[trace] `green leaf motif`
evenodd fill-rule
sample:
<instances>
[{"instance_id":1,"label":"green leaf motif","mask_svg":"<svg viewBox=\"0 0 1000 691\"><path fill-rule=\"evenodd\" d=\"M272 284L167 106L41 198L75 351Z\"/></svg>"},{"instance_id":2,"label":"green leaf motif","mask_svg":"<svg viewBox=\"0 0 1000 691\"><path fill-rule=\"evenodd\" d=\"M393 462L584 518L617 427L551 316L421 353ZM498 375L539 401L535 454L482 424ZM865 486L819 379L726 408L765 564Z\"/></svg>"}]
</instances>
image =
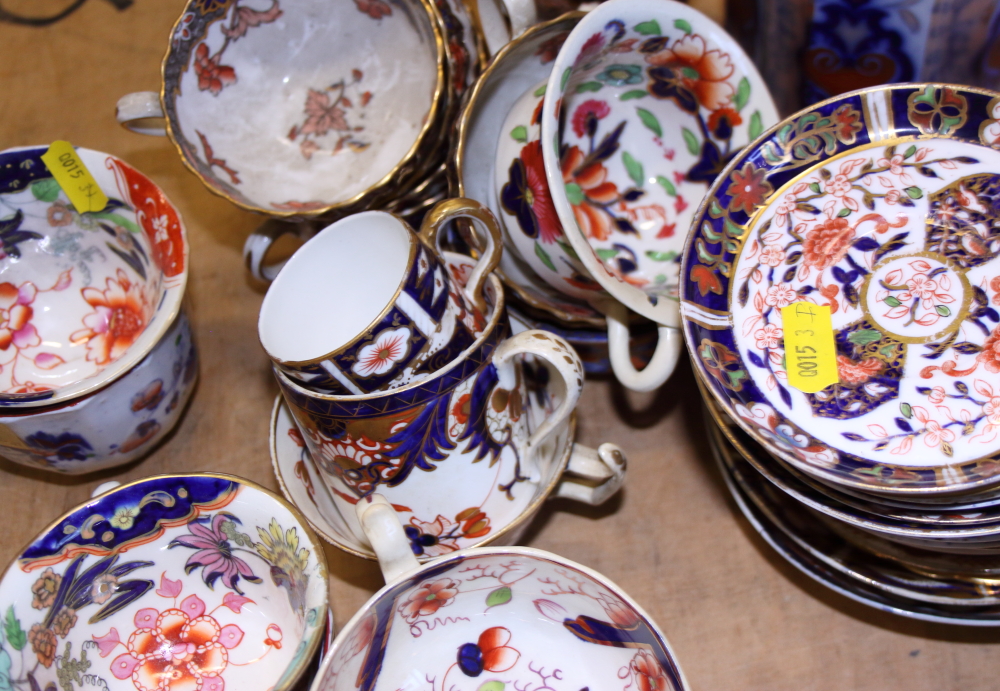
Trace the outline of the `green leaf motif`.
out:
<instances>
[{"instance_id":1,"label":"green leaf motif","mask_svg":"<svg viewBox=\"0 0 1000 691\"><path fill-rule=\"evenodd\" d=\"M900 405L900 410L902 414L905 418L912 418L912 408L908 403L902 402Z\"/></svg>"},{"instance_id":2,"label":"green leaf motif","mask_svg":"<svg viewBox=\"0 0 1000 691\"><path fill-rule=\"evenodd\" d=\"M675 251L670 251L664 252L652 250L647 250L645 253L647 257L655 261L666 262L673 261L679 254Z\"/></svg>"},{"instance_id":3,"label":"green leaf motif","mask_svg":"<svg viewBox=\"0 0 1000 691\"><path fill-rule=\"evenodd\" d=\"M603 88L604 84L600 82L596 81L591 81L589 82L585 82L577 85L575 89L576 93L593 92L598 91Z\"/></svg>"},{"instance_id":4,"label":"green leaf motif","mask_svg":"<svg viewBox=\"0 0 1000 691\"><path fill-rule=\"evenodd\" d=\"M13 686L10 674L12 663L11 659L7 651L0 647L0 691L13 691Z\"/></svg>"},{"instance_id":5,"label":"green leaf motif","mask_svg":"<svg viewBox=\"0 0 1000 691\"><path fill-rule=\"evenodd\" d=\"M631 90L624 93L619 96L619 100L622 101L637 99L645 97L648 93L646 91L639 89L635 90Z\"/></svg>"},{"instance_id":6,"label":"green leaf motif","mask_svg":"<svg viewBox=\"0 0 1000 691\"><path fill-rule=\"evenodd\" d=\"M540 243L536 242L535 245L535 254L551 271L556 272L557 270L549 255L542 247Z\"/></svg>"},{"instance_id":7,"label":"green leaf motif","mask_svg":"<svg viewBox=\"0 0 1000 691\"><path fill-rule=\"evenodd\" d=\"M637 24L634 28L634 30L641 35L658 35L662 33L659 24L655 19Z\"/></svg>"},{"instance_id":8,"label":"green leaf motif","mask_svg":"<svg viewBox=\"0 0 1000 691\"><path fill-rule=\"evenodd\" d=\"M572 73L572 67L567 67L564 72L561 78L560 90L564 91L566 87Z\"/></svg>"},{"instance_id":9,"label":"green leaf motif","mask_svg":"<svg viewBox=\"0 0 1000 691\"><path fill-rule=\"evenodd\" d=\"M812 192L816 194L820 194L821 193L821 189L819 185L819 184L814 182L809 184L809 188Z\"/></svg>"},{"instance_id":10,"label":"green leaf motif","mask_svg":"<svg viewBox=\"0 0 1000 691\"><path fill-rule=\"evenodd\" d=\"M114 213L106 212L87 212L83 216L100 220L106 220L120 226L133 233L140 233L141 229L138 225L129 219Z\"/></svg>"},{"instance_id":11,"label":"green leaf motif","mask_svg":"<svg viewBox=\"0 0 1000 691\"><path fill-rule=\"evenodd\" d=\"M619 254L619 250L615 249L609 249L607 248L601 249L600 248L595 250L596 253L600 259L605 261L611 259L615 257Z\"/></svg>"},{"instance_id":12,"label":"green leaf motif","mask_svg":"<svg viewBox=\"0 0 1000 691\"><path fill-rule=\"evenodd\" d=\"M512 598L512 590L508 587L504 586L491 591L487 597L486 601L487 607L493 607L503 605L509 602Z\"/></svg>"},{"instance_id":13,"label":"green leaf motif","mask_svg":"<svg viewBox=\"0 0 1000 691\"><path fill-rule=\"evenodd\" d=\"M657 284L661 284L666 283L667 279L666 275L664 274L657 274L654 278L654 283Z\"/></svg>"},{"instance_id":14,"label":"green leaf motif","mask_svg":"<svg viewBox=\"0 0 1000 691\"><path fill-rule=\"evenodd\" d=\"M749 99L751 89L749 81L746 77L743 77L738 84L737 91L733 99L733 105L737 111L741 111L746 105Z\"/></svg>"},{"instance_id":15,"label":"green leaf motif","mask_svg":"<svg viewBox=\"0 0 1000 691\"><path fill-rule=\"evenodd\" d=\"M582 189L577 183L567 183L565 186L565 190L567 198L571 205L578 206L583 202L583 194Z\"/></svg>"},{"instance_id":16,"label":"green leaf motif","mask_svg":"<svg viewBox=\"0 0 1000 691\"><path fill-rule=\"evenodd\" d=\"M677 193L676 188L670 180L664 176L660 175L661 176L657 176L656 181L666 192L669 196L676 197Z\"/></svg>"},{"instance_id":17,"label":"green leaf motif","mask_svg":"<svg viewBox=\"0 0 1000 691\"><path fill-rule=\"evenodd\" d=\"M700 144L696 135L692 131L687 128L682 128L682 134L687 146L688 150L692 155L697 156L700 151Z\"/></svg>"},{"instance_id":18,"label":"green leaf motif","mask_svg":"<svg viewBox=\"0 0 1000 691\"><path fill-rule=\"evenodd\" d=\"M943 305L937 305L935 308L937 313L941 316L946 317L951 316L951 311L947 306Z\"/></svg>"},{"instance_id":19,"label":"green leaf motif","mask_svg":"<svg viewBox=\"0 0 1000 691\"><path fill-rule=\"evenodd\" d=\"M897 307L901 305L901 303L898 299L893 296L886 296L883 301L891 307Z\"/></svg>"},{"instance_id":20,"label":"green leaf motif","mask_svg":"<svg viewBox=\"0 0 1000 691\"><path fill-rule=\"evenodd\" d=\"M845 208L838 212L837 216L840 217L845 217L851 214L851 209L845 207Z\"/></svg>"},{"instance_id":21,"label":"green leaf motif","mask_svg":"<svg viewBox=\"0 0 1000 691\"><path fill-rule=\"evenodd\" d=\"M851 333L846 340L854 344L862 347L870 343L875 342L880 340L882 336L879 331L871 329L864 329Z\"/></svg>"},{"instance_id":22,"label":"green leaf motif","mask_svg":"<svg viewBox=\"0 0 1000 691\"><path fill-rule=\"evenodd\" d=\"M637 113L644 125L654 133L658 137L662 137L663 133L660 123L654 114L648 110L641 108L637 108Z\"/></svg>"},{"instance_id":23,"label":"green leaf motif","mask_svg":"<svg viewBox=\"0 0 1000 691\"><path fill-rule=\"evenodd\" d=\"M763 125L760 111L754 111L751 117L748 129L748 134L750 139L753 140L760 136L763 131Z\"/></svg>"},{"instance_id":24,"label":"green leaf motif","mask_svg":"<svg viewBox=\"0 0 1000 691\"><path fill-rule=\"evenodd\" d=\"M917 149L916 145L911 145L906 151L903 156L904 160L909 158L915 154Z\"/></svg>"},{"instance_id":25,"label":"green leaf motif","mask_svg":"<svg viewBox=\"0 0 1000 691\"><path fill-rule=\"evenodd\" d=\"M477 691L504 691L505 685L502 681L496 680L492 680L486 682L479 686Z\"/></svg>"},{"instance_id":26,"label":"green leaf motif","mask_svg":"<svg viewBox=\"0 0 1000 691\"><path fill-rule=\"evenodd\" d=\"M641 188L645 181L643 167L641 163L634 158L627 152L623 152L622 157L623 163L630 178L635 182L636 186Z\"/></svg>"},{"instance_id":27,"label":"green leaf motif","mask_svg":"<svg viewBox=\"0 0 1000 691\"><path fill-rule=\"evenodd\" d=\"M675 28L684 32L687 34L692 34L693 30L689 22L685 20L681 19L674 20L674 26Z\"/></svg>"},{"instance_id":28,"label":"green leaf motif","mask_svg":"<svg viewBox=\"0 0 1000 691\"><path fill-rule=\"evenodd\" d=\"M40 201L47 202L54 202L58 198L61 189L57 181L53 178L47 178L32 182L30 188L34 197Z\"/></svg>"},{"instance_id":29,"label":"green leaf motif","mask_svg":"<svg viewBox=\"0 0 1000 691\"><path fill-rule=\"evenodd\" d=\"M914 186L905 188L904 192L912 199L919 199L923 197L923 192L921 188Z\"/></svg>"},{"instance_id":30,"label":"green leaf motif","mask_svg":"<svg viewBox=\"0 0 1000 691\"><path fill-rule=\"evenodd\" d=\"M27 636L24 630L22 629L19 621L14 613L12 604L7 610L3 626L7 640L14 649L19 651L23 649L27 642Z\"/></svg>"},{"instance_id":31,"label":"green leaf motif","mask_svg":"<svg viewBox=\"0 0 1000 691\"><path fill-rule=\"evenodd\" d=\"M546 91L547 87L547 81L537 88L532 94L536 97L540 97L544 95Z\"/></svg>"},{"instance_id":32,"label":"green leaf motif","mask_svg":"<svg viewBox=\"0 0 1000 691\"><path fill-rule=\"evenodd\" d=\"M510 133L511 137L516 141L522 143L527 142L528 136L528 132L526 126L520 125L513 129Z\"/></svg>"}]
</instances>

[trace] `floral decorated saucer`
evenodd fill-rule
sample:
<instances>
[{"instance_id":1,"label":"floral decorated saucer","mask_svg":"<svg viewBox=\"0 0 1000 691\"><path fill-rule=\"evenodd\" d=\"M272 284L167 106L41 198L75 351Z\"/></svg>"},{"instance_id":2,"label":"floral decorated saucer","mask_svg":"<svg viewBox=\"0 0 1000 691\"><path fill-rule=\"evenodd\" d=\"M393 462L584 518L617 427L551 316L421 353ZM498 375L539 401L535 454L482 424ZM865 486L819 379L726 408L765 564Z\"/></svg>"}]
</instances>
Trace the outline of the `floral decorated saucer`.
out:
<instances>
[{"instance_id":1,"label":"floral decorated saucer","mask_svg":"<svg viewBox=\"0 0 1000 691\"><path fill-rule=\"evenodd\" d=\"M49 147L26 147L0 152L0 406L26 408L67 401L98 390L125 374L149 353L178 317L187 279L188 246L183 221L173 205L150 180L123 161L103 153L80 148L76 152L109 200L103 211L78 213L40 158Z\"/></svg>"},{"instance_id":2,"label":"floral decorated saucer","mask_svg":"<svg viewBox=\"0 0 1000 691\"><path fill-rule=\"evenodd\" d=\"M795 524L782 521L774 513L766 513L756 506L737 483L720 460L719 465L728 490L744 516L765 541L793 566L822 585L848 598L879 610L900 616L930 622L965 626L986 627L1000 626L1000 606L990 605L980 607L929 603L901 596L877 587L862 580L852 578L820 558L793 537L802 533ZM721 453L729 452L721 438L709 435L718 461ZM826 530L825 539L833 538L832 531ZM818 528L817 533L822 534L822 528Z\"/></svg>"},{"instance_id":3,"label":"floral decorated saucer","mask_svg":"<svg viewBox=\"0 0 1000 691\"><path fill-rule=\"evenodd\" d=\"M228 475L194 474L149 477L108 491L59 518L22 551L0 579L0 608L4 613L3 634L0 638L0 688L22 691L71 687L104 691L290 689L305 670L321 642L327 622L328 584L324 548L294 507L272 493L245 480Z\"/></svg>"},{"instance_id":4,"label":"floral decorated saucer","mask_svg":"<svg viewBox=\"0 0 1000 691\"><path fill-rule=\"evenodd\" d=\"M299 508L315 531L334 546L357 556L374 560L376 555L365 539L355 534L333 502L329 489L314 464L287 406L279 394L273 407L270 429L271 463L284 496ZM400 520L406 527L407 537L420 546L418 558L429 559L470 545L457 543L471 527L476 527L482 539L475 541L473 545L510 544L516 541L549 494L550 488L538 493L528 506L512 514L504 504L511 504L501 494L498 506L485 506L470 516L456 516L454 520L440 515L420 515L406 507L395 507ZM555 467L566 467L573 449L572 441L575 431L575 417L571 417L556 435L551 454L558 459ZM536 402L532 399L531 407L539 414Z\"/></svg>"},{"instance_id":5,"label":"floral decorated saucer","mask_svg":"<svg viewBox=\"0 0 1000 691\"><path fill-rule=\"evenodd\" d=\"M723 409L769 452L824 483L867 493L922 496L994 491L1000 484L1000 306L1000 152L1000 95L978 89L924 84L862 90L820 103L782 122L737 156L719 177L699 210L684 253L682 309L686 339L699 374ZM832 320L837 382L816 393L804 393L789 385L781 308L797 302L828 308Z\"/></svg>"}]
</instances>

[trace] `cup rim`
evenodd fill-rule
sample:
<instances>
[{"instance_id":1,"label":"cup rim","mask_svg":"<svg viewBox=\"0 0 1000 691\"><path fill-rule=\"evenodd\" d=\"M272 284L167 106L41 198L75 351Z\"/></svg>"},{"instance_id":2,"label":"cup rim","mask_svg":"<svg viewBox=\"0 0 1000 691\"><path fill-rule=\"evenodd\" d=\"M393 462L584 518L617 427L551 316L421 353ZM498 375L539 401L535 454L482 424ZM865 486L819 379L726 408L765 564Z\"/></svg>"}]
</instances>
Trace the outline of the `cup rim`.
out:
<instances>
[{"instance_id":1,"label":"cup rim","mask_svg":"<svg viewBox=\"0 0 1000 691\"><path fill-rule=\"evenodd\" d=\"M260 307L258 319L258 340L266 353L279 368L288 367L293 368L314 365L341 354L356 345L368 335L372 333L394 307L411 271L419 248L438 254L434 248L429 247L403 218L391 212L379 210L371 210L349 215L326 226L309 239L299 250L303 249L327 231L343 223L373 216L390 216L406 230L409 247L405 269L392 296L376 317L367 324L362 331L340 346L322 355L303 360L282 360L273 355L267 348L261 335L261 323L264 311L270 300L277 300L277 297L272 298L272 292L278 284L286 269L292 267L297 257L305 257L303 253L296 251L288 260L270 284Z\"/></svg>"},{"instance_id":2,"label":"cup rim","mask_svg":"<svg viewBox=\"0 0 1000 691\"><path fill-rule=\"evenodd\" d=\"M189 276L190 260L190 245L187 229L178 207L155 182L144 173L116 155L80 146L73 146L77 152L112 159L130 167L143 177L158 191L162 198L176 213L183 247L183 268L179 274L171 278L173 286L164 285L157 311L136 342L129 347L123 355L94 374L57 387L43 394L0 394L0 416L5 409L16 410L32 409L76 402L106 387L121 378L133 369L153 350L176 320L180 314ZM31 145L8 148L0 151L0 156L37 151L43 153L48 149L48 145Z\"/></svg>"},{"instance_id":3,"label":"cup rim","mask_svg":"<svg viewBox=\"0 0 1000 691\"><path fill-rule=\"evenodd\" d=\"M449 186L456 196L465 197L464 162L467 153L467 141L473 115L480 107L479 98L494 75L501 70L509 55L522 45L564 23L573 23L567 27L570 31L587 13L579 11L569 11L553 19L535 25L506 44L494 54L488 66L468 91L454 128L455 137L449 153L448 166ZM572 324L582 324L602 328L607 328L606 320L600 313L587 317L573 314L538 300L530 290L516 283L499 266L493 271L499 275L504 285L530 306L544 311L553 317ZM485 207L491 205L484 202ZM567 300L573 299L566 295Z\"/></svg>"},{"instance_id":4,"label":"cup rim","mask_svg":"<svg viewBox=\"0 0 1000 691\"><path fill-rule=\"evenodd\" d=\"M300 395L315 399L349 404L367 402L390 395L406 394L449 372L458 366L481 347L501 323L506 314L504 293L502 284L496 276L489 274L488 278L496 297L488 322L477 339L457 357L428 377L396 388L357 395L340 395L319 393L302 386L296 382L277 366L272 364L272 371L279 380L279 385L290 389ZM442 253L443 258L447 258L447 253Z\"/></svg>"},{"instance_id":5,"label":"cup rim","mask_svg":"<svg viewBox=\"0 0 1000 691\"><path fill-rule=\"evenodd\" d=\"M404 580L418 577L421 572L440 567L453 560L495 555L511 555L552 562L580 571L618 596L644 620L654 632L673 664L680 682L680 691L686 691L690 686L676 655L666 636L655 620L623 589L614 582L596 570L551 552L530 547L516 546L489 546L465 548L423 563L417 568L402 574L391 583L387 583L371 596L339 631L317 672L309 691L319 691L329 666L348 635L352 632L378 601L385 597L392 588Z\"/></svg>"},{"instance_id":6,"label":"cup rim","mask_svg":"<svg viewBox=\"0 0 1000 691\"><path fill-rule=\"evenodd\" d=\"M464 549L469 549L489 545L519 529L533 519L544 502L548 500L565 473L572 455L577 425L577 411L573 410L565 423L568 427L566 445L561 457L556 465L557 469L548 484L540 490L528 505L508 524L501 529ZM284 475L281 470L277 445L279 436L277 426L283 406L295 425L294 418L280 392L273 403L269 427L269 449L272 468L282 494L291 501L292 492L288 488ZM377 561L377 556L373 551L360 549L345 542L313 522L306 515L305 519L319 535L330 544L347 553L371 561ZM421 564L428 563L431 559L421 561ZM315 464L310 455L309 462ZM324 484L322 491L328 491Z\"/></svg>"},{"instance_id":7,"label":"cup rim","mask_svg":"<svg viewBox=\"0 0 1000 691\"><path fill-rule=\"evenodd\" d=\"M334 212L347 212L380 196L391 192L393 188L415 174L419 174L420 167L414 159L426 148L430 147L442 136L443 118L449 100L454 98L453 89L447 77L448 53L443 27L443 19L431 0L418 0L427 14L434 36L437 56L435 84L430 107L414 142L402 158L379 180L350 198L318 208L284 211L241 201L215 185L190 161L174 130L167 108L167 76L168 62L175 49L173 39L185 17L199 0L188 0L171 28L167 49L161 61L160 74L159 103L165 121L168 138L176 150L184 166L199 179L210 192L229 201L241 209L276 218L297 219L315 218ZM174 88L179 92L179 84Z\"/></svg>"},{"instance_id":8,"label":"cup rim","mask_svg":"<svg viewBox=\"0 0 1000 691\"><path fill-rule=\"evenodd\" d=\"M263 493L288 511L297 522L314 547L312 551L316 558L323 590L322 610L317 617L318 621L326 622L327 614L331 611L330 602L329 566L323 544L309 522L296 506L281 495L245 478L227 473L201 472L185 473L167 473L148 476L127 482L73 506L49 523L19 549L0 574L0 585L16 566L21 555L41 537L50 533L72 514L117 492L154 480L196 477L216 478L231 481ZM274 687L274 691L291 691L306 670L316 651L325 637L325 626L317 626L304 654L294 666L286 667L279 679L289 677L284 685Z\"/></svg>"},{"instance_id":9,"label":"cup rim","mask_svg":"<svg viewBox=\"0 0 1000 691\"><path fill-rule=\"evenodd\" d=\"M602 287L604 295L660 325L669 326L676 324L679 301L666 297L656 298L612 275L596 256L593 248L574 221L569 224L563 223L564 234L587 270ZM629 0L609 0L588 13L574 28L556 57L547 85L547 94L562 94L563 73L571 74L574 65L568 63L572 58L566 49L575 42L580 43L594 25L602 27L619 13L619 5L637 4ZM721 34L729 39L729 51L746 57L747 69L746 76L761 86L761 96L776 115L778 111L766 83L740 44L711 18L689 6L675 0L661 0L650 7L650 18L669 16L686 20L689 24L716 27ZM542 155L549 187L554 191L551 197L561 222L563 218L573 219L572 208L564 194L554 192L562 189L562 174L558 157ZM562 98L547 98L544 103L541 118L541 142L557 142L559 127L556 108L562 106ZM713 186L709 185L702 200L708 197ZM543 144L543 152L552 152L548 144ZM679 284L684 285L681 277Z\"/></svg>"}]
</instances>

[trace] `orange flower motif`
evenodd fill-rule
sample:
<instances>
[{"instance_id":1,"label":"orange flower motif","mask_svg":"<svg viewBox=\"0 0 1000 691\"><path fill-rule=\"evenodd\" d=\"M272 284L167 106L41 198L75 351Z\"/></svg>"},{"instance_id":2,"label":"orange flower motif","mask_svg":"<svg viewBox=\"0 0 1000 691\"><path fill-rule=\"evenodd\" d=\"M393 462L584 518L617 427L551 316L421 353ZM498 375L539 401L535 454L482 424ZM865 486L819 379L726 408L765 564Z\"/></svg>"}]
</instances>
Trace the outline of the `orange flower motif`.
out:
<instances>
[{"instance_id":1,"label":"orange flower motif","mask_svg":"<svg viewBox=\"0 0 1000 691\"><path fill-rule=\"evenodd\" d=\"M196 49L193 63L194 71L198 78L198 88L203 91L208 90L214 95L218 95L224 87L236 83L237 79L235 71L231 66L220 65L221 53L213 57L209 57L209 49L206 43L201 43Z\"/></svg>"},{"instance_id":2,"label":"orange flower motif","mask_svg":"<svg viewBox=\"0 0 1000 691\"><path fill-rule=\"evenodd\" d=\"M105 291L90 287L81 289L83 297L96 311L83 317L84 328L73 333L70 338L74 343L85 342L88 350L87 359L101 365L105 365L118 359L141 335L152 316L153 310L140 284L131 282L123 270L118 269L117 280L108 277Z\"/></svg>"},{"instance_id":3,"label":"orange flower motif","mask_svg":"<svg viewBox=\"0 0 1000 691\"><path fill-rule=\"evenodd\" d=\"M683 75L682 82L694 94L701 105L711 111L715 111L727 105L735 93L733 86L726 81L734 73L734 67L729 56L717 49L709 50L704 39L696 34L688 34L669 47L646 56L646 62L655 67L668 67L680 70Z\"/></svg>"},{"instance_id":4,"label":"orange flower motif","mask_svg":"<svg viewBox=\"0 0 1000 691\"><path fill-rule=\"evenodd\" d=\"M19 288L8 282L0 283L0 350L7 350L12 344L19 349L32 347L40 345L41 340L35 328L30 322L33 315L33 310L30 306L38 292L35 287L30 281L23 283Z\"/></svg>"},{"instance_id":5,"label":"orange flower motif","mask_svg":"<svg viewBox=\"0 0 1000 691\"><path fill-rule=\"evenodd\" d=\"M584 165L586 156L577 146L572 146L566 152L560 164L576 220L585 236L601 240L607 240L613 228L613 219L600 205L612 203L620 198L617 186L612 182L607 181L608 174L602 163L595 162Z\"/></svg>"},{"instance_id":6,"label":"orange flower motif","mask_svg":"<svg viewBox=\"0 0 1000 691\"><path fill-rule=\"evenodd\" d=\"M821 271L839 262L847 251L855 236L855 231L845 218L835 217L823 222L806 233L803 242L803 254L802 265L807 266L813 266Z\"/></svg>"},{"instance_id":7,"label":"orange flower motif","mask_svg":"<svg viewBox=\"0 0 1000 691\"><path fill-rule=\"evenodd\" d=\"M639 691L667 691L671 686L662 667L654 655L644 650L638 652L631 662L631 668L634 673Z\"/></svg>"},{"instance_id":8,"label":"orange flower motif","mask_svg":"<svg viewBox=\"0 0 1000 691\"><path fill-rule=\"evenodd\" d=\"M747 162L741 170L733 171L730 184L725 194L732 196L728 206L732 210L742 210L748 215L753 214L755 207L763 203L765 199L773 190L771 184L765 180L766 173L765 169L756 169L752 163Z\"/></svg>"},{"instance_id":9,"label":"orange flower motif","mask_svg":"<svg viewBox=\"0 0 1000 691\"><path fill-rule=\"evenodd\" d=\"M429 616L437 612L440 608L449 605L458 593L458 583L450 578L444 578L423 584L412 592L406 602L400 606L400 611L403 617L411 622L422 616Z\"/></svg>"},{"instance_id":10,"label":"orange flower motif","mask_svg":"<svg viewBox=\"0 0 1000 691\"><path fill-rule=\"evenodd\" d=\"M882 363L876 358L868 358L856 363L849 358L843 355L837 355L837 363L838 377L841 382L849 384L863 383L867 381L882 369Z\"/></svg>"},{"instance_id":11,"label":"orange flower motif","mask_svg":"<svg viewBox=\"0 0 1000 691\"><path fill-rule=\"evenodd\" d=\"M992 373L1000 373L1000 326L997 326L983 344L982 349L977 356L977 361L984 366L986 370Z\"/></svg>"}]
</instances>

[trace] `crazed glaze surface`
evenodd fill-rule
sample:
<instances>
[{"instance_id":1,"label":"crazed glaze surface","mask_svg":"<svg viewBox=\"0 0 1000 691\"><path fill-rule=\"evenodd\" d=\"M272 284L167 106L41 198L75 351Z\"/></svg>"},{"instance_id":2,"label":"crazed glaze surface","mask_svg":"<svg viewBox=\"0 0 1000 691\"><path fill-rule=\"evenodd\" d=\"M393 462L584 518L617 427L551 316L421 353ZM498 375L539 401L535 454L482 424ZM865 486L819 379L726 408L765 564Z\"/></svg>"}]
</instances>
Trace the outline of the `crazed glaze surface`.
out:
<instances>
[{"instance_id":1,"label":"crazed glaze surface","mask_svg":"<svg viewBox=\"0 0 1000 691\"><path fill-rule=\"evenodd\" d=\"M381 0L288 2L284 0L191 0L177 23L164 67L163 106L172 134L187 162L211 188L241 204L265 212L306 212L348 201L380 182L400 164L435 119L438 95L442 88L444 47L439 45L430 6L412 0Z\"/></svg>"},{"instance_id":2,"label":"crazed glaze surface","mask_svg":"<svg viewBox=\"0 0 1000 691\"><path fill-rule=\"evenodd\" d=\"M182 311L171 327L143 360L119 379L98 391L66 404L30 409L17 414L0 409L0 456L23 465L69 474L89 473L104 468L126 464L148 453L177 424L194 389L198 371L198 357L186 311Z\"/></svg>"},{"instance_id":3,"label":"crazed glaze surface","mask_svg":"<svg viewBox=\"0 0 1000 691\"><path fill-rule=\"evenodd\" d=\"M414 687L422 691L543 688L565 691L587 688L680 691L687 686L667 642L652 621L614 585L588 569L538 550L481 548L464 555L443 558L382 589L341 632L312 687L312 691L380 691Z\"/></svg>"},{"instance_id":4,"label":"crazed glaze surface","mask_svg":"<svg viewBox=\"0 0 1000 691\"><path fill-rule=\"evenodd\" d=\"M996 402L1000 386L1000 362L997 358L998 322L996 212L998 156L994 93L922 84L862 92L835 99L792 117L735 161L703 205L684 255L686 336L700 374L729 413L771 452L824 481L881 492L928 492L993 487L999 480ZM804 394L788 386L783 361L782 306L802 301L831 307L839 382L816 394Z\"/></svg>"},{"instance_id":5,"label":"crazed glaze surface","mask_svg":"<svg viewBox=\"0 0 1000 691\"><path fill-rule=\"evenodd\" d=\"M286 689L298 678L321 639L326 620L327 574L323 549L289 507L270 493L228 475L156 476L112 490L68 514L37 538L8 568L0 585L0 604L5 616L4 635L0 640L0 682L17 691L57 688L106 689L110 691L267 688Z\"/></svg>"},{"instance_id":6,"label":"crazed glaze surface","mask_svg":"<svg viewBox=\"0 0 1000 691\"><path fill-rule=\"evenodd\" d=\"M187 279L187 245L183 224L175 208L149 179L118 158L82 148L76 151L110 201L102 212L78 213L40 159L48 147L31 147L0 152L0 404L22 407L61 402L94 390L126 372L151 350L176 318Z\"/></svg>"},{"instance_id":7,"label":"crazed glaze surface","mask_svg":"<svg viewBox=\"0 0 1000 691\"><path fill-rule=\"evenodd\" d=\"M752 63L729 36L705 16L679 3L663 2L647 5L620 0L602 5L578 24L560 51L548 81L542 112L540 142L525 145L520 162L514 161L506 189L507 207L516 210L521 171L529 167L529 148L536 148L552 193L551 200L570 245L592 278L591 291L606 290L627 306L660 323L666 323L658 298L677 295L677 259L696 207L730 156L778 119L768 91ZM558 237L558 228L539 224L538 233ZM561 275L566 262L553 259ZM519 217L529 216L525 207Z\"/></svg>"}]
</instances>

